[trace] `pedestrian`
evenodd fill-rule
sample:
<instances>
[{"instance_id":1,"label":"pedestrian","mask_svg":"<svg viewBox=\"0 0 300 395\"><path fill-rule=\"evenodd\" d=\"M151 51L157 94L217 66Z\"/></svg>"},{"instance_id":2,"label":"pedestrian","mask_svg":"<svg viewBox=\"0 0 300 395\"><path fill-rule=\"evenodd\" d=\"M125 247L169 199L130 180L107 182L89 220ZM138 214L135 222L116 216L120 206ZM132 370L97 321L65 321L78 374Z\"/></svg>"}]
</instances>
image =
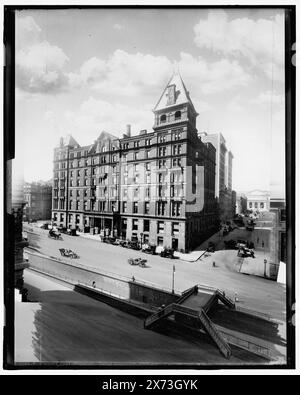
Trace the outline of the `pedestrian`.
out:
<instances>
[{"instance_id":1,"label":"pedestrian","mask_svg":"<svg viewBox=\"0 0 300 395\"><path fill-rule=\"evenodd\" d=\"M238 296L237 292L235 292L234 301L237 302L239 301L238 298L237 294Z\"/></svg>"},{"instance_id":2,"label":"pedestrian","mask_svg":"<svg viewBox=\"0 0 300 395\"><path fill-rule=\"evenodd\" d=\"M213 261L212 266L215 267L216 265L215 266L215 261Z\"/></svg>"},{"instance_id":3,"label":"pedestrian","mask_svg":"<svg viewBox=\"0 0 300 395\"><path fill-rule=\"evenodd\" d=\"M259 242L259 236L257 239L257 245Z\"/></svg>"},{"instance_id":4,"label":"pedestrian","mask_svg":"<svg viewBox=\"0 0 300 395\"><path fill-rule=\"evenodd\" d=\"M132 281L134 282L135 281L135 277L133 275L132 277Z\"/></svg>"},{"instance_id":5,"label":"pedestrian","mask_svg":"<svg viewBox=\"0 0 300 395\"><path fill-rule=\"evenodd\" d=\"M96 286L96 284L94 280L92 284L93 288L97 287Z\"/></svg>"},{"instance_id":6,"label":"pedestrian","mask_svg":"<svg viewBox=\"0 0 300 395\"><path fill-rule=\"evenodd\" d=\"M262 248L264 248L264 241L262 241Z\"/></svg>"}]
</instances>

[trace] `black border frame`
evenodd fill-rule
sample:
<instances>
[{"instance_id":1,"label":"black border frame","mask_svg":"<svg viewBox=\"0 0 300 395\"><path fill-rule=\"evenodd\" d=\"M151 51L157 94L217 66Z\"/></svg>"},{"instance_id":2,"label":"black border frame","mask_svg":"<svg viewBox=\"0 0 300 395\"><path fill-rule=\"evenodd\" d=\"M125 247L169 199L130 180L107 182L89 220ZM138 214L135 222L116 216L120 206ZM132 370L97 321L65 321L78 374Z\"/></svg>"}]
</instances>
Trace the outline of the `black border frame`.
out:
<instances>
[{"instance_id":1,"label":"black border frame","mask_svg":"<svg viewBox=\"0 0 300 395\"><path fill-rule=\"evenodd\" d=\"M87 370L96 369L100 370L109 369L127 370L131 369L138 370L142 369L169 370L177 369L184 370L190 369L203 370L235 369L239 370L246 369L295 369L295 332L294 319L295 287L295 175L295 137L296 102L295 93L296 71L292 61L295 49L293 46L296 41L296 5L181 5L103 5L99 6L93 5L13 5L4 7L4 43L5 47L4 88L3 96L4 102L4 150L3 155L4 161L3 184L6 192L9 168L8 162L14 158L15 154L15 22L14 11L41 9L45 10L92 9L205 9L285 9L285 80L286 102L285 114L286 122L286 197L287 219L286 225L287 239L287 273L286 302L287 324L287 363L282 365L226 365L166 364L162 365L158 364L107 364L95 365L91 364L77 365L68 363L56 364L47 363L37 364L33 363L23 364L14 362L14 258L13 254L14 236L14 225L13 216L7 212L8 194L4 192L4 241L4 302L6 311L5 324L3 329L4 339L3 353L4 351L3 368L8 370L55 369L66 370L73 369L80 369Z\"/></svg>"}]
</instances>

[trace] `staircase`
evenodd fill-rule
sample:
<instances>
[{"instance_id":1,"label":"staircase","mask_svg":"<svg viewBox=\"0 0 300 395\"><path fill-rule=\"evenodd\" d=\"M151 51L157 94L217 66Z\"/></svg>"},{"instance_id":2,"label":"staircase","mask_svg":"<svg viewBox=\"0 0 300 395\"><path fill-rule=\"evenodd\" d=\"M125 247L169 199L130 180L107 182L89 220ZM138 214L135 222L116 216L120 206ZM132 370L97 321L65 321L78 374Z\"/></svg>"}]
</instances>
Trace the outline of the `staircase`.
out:
<instances>
[{"instance_id":1,"label":"staircase","mask_svg":"<svg viewBox=\"0 0 300 395\"><path fill-rule=\"evenodd\" d=\"M206 314L202 308L199 313L199 317L202 325L209 336L210 336L217 346L222 354L228 359L230 358L231 354L231 349L230 347L223 337L215 327L212 322Z\"/></svg>"},{"instance_id":2,"label":"staircase","mask_svg":"<svg viewBox=\"0 0 300 395\"><path fill-rule=\"evenodd\" d=\"M192 295L198 293L198 287L197 285L190 288L183 292L181 297L176 301L177 304L181 304Z\"/></svg>"},{"instance_id":3,"label":"staircase","mask_svg":"<svg viewBox=\"0 0 300 395\"><path fill-rule=\"evenodd\" d=\"M235 304L231 299L227 297L218 289L217 288L216 293L217 295L219 300L225 305L229 307L230 308L235 309Z\"/></svg>"},{"instance_id":4,"label":"staircase","mask_svg":"<svg viewBox=\"0 0 300 395\"><path fill-rule=\"evenodd\" d=\"M189 317L193 317L200 322L201 326L217 346L222 354L228 359L231 355L231 350L229 346L222 336L214 326L214 325L201 307L199 311L174 303L169 305L165 308L153 314L145 319L144 324L144 328L148 329L154 324L162 319L167 317L172 314L179 313Z\"/></svg>"},{"instance_id":5,"label":"staircase","mask_svg":"<svg viewBox=\"0 0 300 395\"><path fill-rule=\"evenodd\" d=\"M165 318L170 315L173 311L173 308L174 304L171 304L162 309L146 318L144 322L144 328L148 329L155 324L155 323L163 318Z\"/></svg>"}]
</instances>

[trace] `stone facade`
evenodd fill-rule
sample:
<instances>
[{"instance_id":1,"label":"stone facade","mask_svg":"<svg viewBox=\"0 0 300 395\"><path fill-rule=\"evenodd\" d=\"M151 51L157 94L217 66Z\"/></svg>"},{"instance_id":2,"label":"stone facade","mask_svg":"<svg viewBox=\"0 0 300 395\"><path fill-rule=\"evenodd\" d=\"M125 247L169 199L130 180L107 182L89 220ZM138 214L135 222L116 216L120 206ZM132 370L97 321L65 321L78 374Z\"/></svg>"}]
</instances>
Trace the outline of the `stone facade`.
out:
<instances>
[{"instance_id":1,"label":"stone facade","mask_svg":"<svg viewBox=\"0 0 300 395\"><path fill-rule=\"evenodd\" d=\"M52 183L32 182L34 183L24 183L24 199L25 203L24 210L24 215L23 217L25 221L40 220L48 220L51 218L52 198Z\"/></svg>"},{"instance_id":2,"label":"stone facade","mask_svg":"<svg viewBox=\"0 0 300 395\"><path fill-rule=\"evenodd\" d=\"M270 205L270 196L269 192L265 191L258 190L254 190L252 191L251 191L246 194L247 198L247 209L250 211L258 213L258 212L262 212L269 211Z\"/></svg>"},{"instance_id":3,"label":"stone facade","mask_svg":"<svg viewBox=\"0 0 300 395\"><path fill-rule=\"evenodd\" d=\"M211 143L204 143L197 134L196 123L197 113L180 76L173 75L154 109L154 124L152 133L142 129L138 135L131 136L130 126L121 139L103 131L97 140L90 146L82 147L70 136L67 141L62 140L54 153L54 172L52 218L55 223L68 227L75 227L82 230L92 228L104 235L111 235L131 240L169 247L186 252L195 247L216 231L219 223L215 195L215 149Z\"/></svg>"},{"instance_id":4,"label":"stone facade","mask_svg":"<svg viewBox=\"0 0 300 395\"><path fill-rule=\"evenodd\" d=\"M232 190L232 173L233 155L231 151L227 148L225 139L221 133L208 134L205 132L199 134L202 140L207 143L211 143L216 149L216 166L215 189L215 195L218 199L219 207L219 211L220 221L223 222L228 221L232 219L235 213L235 208L236 192Z\"/></svg>"}]
</instances>

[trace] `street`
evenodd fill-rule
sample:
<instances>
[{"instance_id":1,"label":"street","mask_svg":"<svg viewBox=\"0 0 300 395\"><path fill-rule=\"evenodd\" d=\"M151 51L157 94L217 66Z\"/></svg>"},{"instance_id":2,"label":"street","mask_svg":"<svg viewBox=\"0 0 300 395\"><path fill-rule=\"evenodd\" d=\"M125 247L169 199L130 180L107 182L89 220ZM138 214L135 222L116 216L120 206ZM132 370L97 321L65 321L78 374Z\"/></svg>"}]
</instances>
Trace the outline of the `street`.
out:
<instances>
[{"instance_id":1,"label":"street","mask_svg":"<svg viewBox=\"0 0 300 395\"><path fill-rule=\"evenodd\" d=\"M93 240L86 239L80 236L74 236L62 235L63 240L53 240L48 237L48 231L34 227L34 234L28 233L30 245L50 257L62 258L58 248L67 248L76 252L81 257L75 262L111 273L116 276L120 275L130 278L135 277L136 281L142 280L168 289L172 289L172 279L173 265L175 265L175 290L182 291L198 283L216 287L226 292L229 297L234 298L235 293L237 293L240 306L265 313L278 320L285 321L285 286L263 278L243 274L238 272L237 267L239 263L236 250L225 250L217 251L195 262L188 262L177 259L173 260L145 254L141 252L103 243ZM129 265L126 260L131 257L142 257L147 259L147 268ZM64 258L67 262L72 263L71 258ZM215 268L211 263L215 262Z\"/></svg>"}]
</instances>

